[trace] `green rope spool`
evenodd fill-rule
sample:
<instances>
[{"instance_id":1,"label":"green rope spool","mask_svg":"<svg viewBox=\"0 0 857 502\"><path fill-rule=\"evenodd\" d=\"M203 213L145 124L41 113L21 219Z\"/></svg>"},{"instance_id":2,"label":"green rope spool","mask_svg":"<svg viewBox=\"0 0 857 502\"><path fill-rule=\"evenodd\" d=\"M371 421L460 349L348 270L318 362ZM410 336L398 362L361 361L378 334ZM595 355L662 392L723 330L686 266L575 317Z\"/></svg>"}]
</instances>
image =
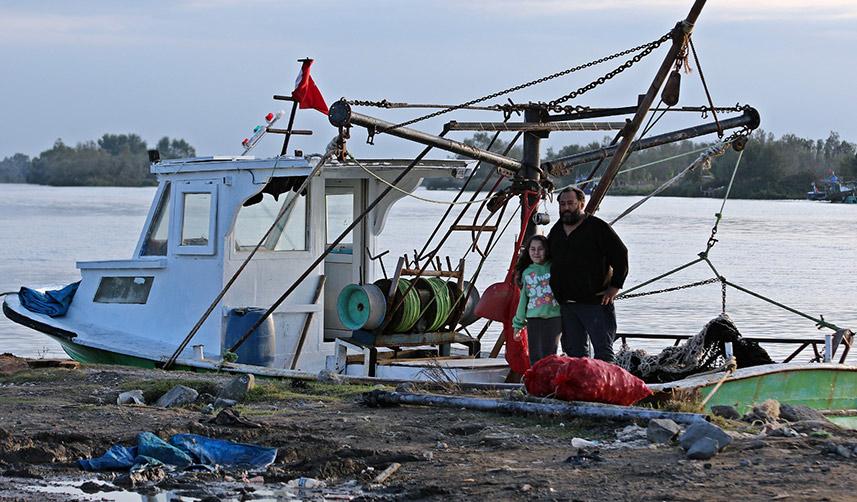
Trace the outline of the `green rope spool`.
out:
<instances>
[{"instance_id":1,"label":"green rope spool","mask_svg":"<svg viewBox=\"0 0 857 502\"><path fill-rule=\"evenodd\" d=\"M447 285L445 281L436 277L424 279L429 286L432 292L432 298L435 305L435 309L427 309L426 315L433 311L433 318L427 319L428 325L425 330L429 332L434 332L445 324L451 312L452 303Z\"/></svg>"},{"instance_id":2,"label":"green rope spool","mask_svg":"<svg viewBox=\"0 0 857 502\"><path fill-rule=\"evenodd\" d=\"M413 287L405 297L403 304L403 313L401 321L393 328L393 332L403 333L411 330L418 320L420 313L420 300L417 291ZM410 284L409 280L400 278L397 287L399 294L403 294L408 288Z\"/></svg>"},{"instance_id":3,"label":"green rope spool","mask_svg":"<svg viewBox=\"0 0 857 502\"><path fill-rule=\"evenodd\" d=\"M419 295L416 288L411 288L404 300L401 301L404 293L409 287L410 281L406 279L400 278L397 285L397 290L395 294L391 305L386 306L388 307L387 315L393 316L386 331L396 333L404 333L410 331L419 319L421 311L421 304ZM386 294L390 289L391 281L388 279L381 279L374 283ZM393 312L388 311L392 306L401 302L402 304Z\"/></svg>"}]
</instances>

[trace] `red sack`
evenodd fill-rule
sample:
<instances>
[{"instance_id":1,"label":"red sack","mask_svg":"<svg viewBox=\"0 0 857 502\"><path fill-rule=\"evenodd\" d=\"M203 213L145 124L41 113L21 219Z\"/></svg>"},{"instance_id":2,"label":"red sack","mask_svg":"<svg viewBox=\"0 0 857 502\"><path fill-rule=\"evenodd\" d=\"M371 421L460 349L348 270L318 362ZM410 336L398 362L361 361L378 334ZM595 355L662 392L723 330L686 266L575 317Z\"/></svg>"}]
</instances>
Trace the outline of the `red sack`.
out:
<instances>
[{"instance_id":1,"label":"red sack","mask_svg":"<svg viewBox=\"0 0 857 502\"><path fill-rule=\"evenodd\" d=\"M553 382L560 368L566 364L569 358L553 354L539 360L528 370L524 376L524 383L527 390L528 394L540 397L545 397L554 394L555 390L555 386Z\"/></svg>"},{"instance_id":2,"label":"red sack","mask_svg":"<svg viewBox=\"0 0 857 502\"><path fill-rule=\"evenodd\" d=\"M566 358L566 363L559 368L553 381L556 391L556 397L563 400L596 402L629 406L653 393L643 381L620 367L600 360L589 358Z\"/></svg>"},{"instance_id":3,"label":"red sack","mask_svg":"<svg viewBox=\"0 0 857 502\"><path fill-rule=\"evenodd\" d=\"M504 323L504 327L503 332L506 337L505 352L505 358L511 370L518 374L522 375L530 368L528 346L527 330L524 328L519 332L520 340L514 340L514 329L510 323Z\"/></svg>"}]
</instances>

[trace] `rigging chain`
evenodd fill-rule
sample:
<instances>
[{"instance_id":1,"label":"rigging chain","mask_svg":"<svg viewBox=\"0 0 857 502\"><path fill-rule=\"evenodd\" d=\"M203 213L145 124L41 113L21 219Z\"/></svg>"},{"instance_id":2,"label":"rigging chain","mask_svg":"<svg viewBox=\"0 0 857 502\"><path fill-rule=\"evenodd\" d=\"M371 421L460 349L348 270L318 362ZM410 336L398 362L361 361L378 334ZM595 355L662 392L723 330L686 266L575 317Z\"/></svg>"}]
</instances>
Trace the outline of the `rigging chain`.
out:
<instances>
[{"instance_id":1,"label":"rigging chain","mask_svg":"<svg viewBox=\"0 0 857 502\"><path fill-rule=\"evenodd\" d=\"M718 277L708 279L704 280L679 286L639 293L621 294L616 296L615 300L620 300L646 296L669 292L677 291L719 282L723 281ZM723 287L725 288L725 283L723 283Z\"/></svg>"},{"instance_id":2,"label":"rigging chain","mask_svg":"<svg viewBox=\"0 0 857 502\"><path fill-rule=\"evenodd\" d=\"M619 73L632 66L672 37L674 33L670 31L657 40L615 53L605 57L549 75L500 91L453 106L442 109L392 126L378 131L380 133L403 127L478 103L527 88L620 57L634 52L641 51L630 60L623 63L620 67L597 79L588 85L549 103L548 105L562 111L559 104L594 88L612 78ZM386 107L386 100L378 102L365 101L357 103Z\"/></svg>"}]
</instances>

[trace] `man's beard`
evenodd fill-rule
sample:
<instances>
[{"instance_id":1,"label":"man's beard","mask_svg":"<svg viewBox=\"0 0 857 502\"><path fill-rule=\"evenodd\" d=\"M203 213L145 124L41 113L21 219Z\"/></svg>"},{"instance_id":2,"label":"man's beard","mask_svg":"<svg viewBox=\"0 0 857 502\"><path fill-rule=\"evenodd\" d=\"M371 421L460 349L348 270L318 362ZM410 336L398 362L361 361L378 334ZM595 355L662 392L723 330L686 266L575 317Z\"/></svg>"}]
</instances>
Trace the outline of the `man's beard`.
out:
<instances>
[{"instance_id":1,"label":"man's beard","mask_svg":"<svg viewBox=\"0 0 857 502\"><path fill-rule=\"evenodd\" d=\"M574 225L578 223L583 219L584 215L583 211L566 211L561 213L560 218L563 224L568 225Z\"/></svg>"}]
</instances>

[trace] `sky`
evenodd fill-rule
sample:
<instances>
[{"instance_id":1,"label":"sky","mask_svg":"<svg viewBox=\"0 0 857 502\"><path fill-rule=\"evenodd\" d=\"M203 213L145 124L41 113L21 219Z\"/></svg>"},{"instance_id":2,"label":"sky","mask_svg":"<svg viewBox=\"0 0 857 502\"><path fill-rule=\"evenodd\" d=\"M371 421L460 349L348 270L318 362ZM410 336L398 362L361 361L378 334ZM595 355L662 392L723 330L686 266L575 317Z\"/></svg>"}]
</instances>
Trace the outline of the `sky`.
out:
<instances>
[{"instance_id":1,"label":"sky","mask_svg":"<svg viewBox=\"0 0 857 502\"><path fill-rule=\"evenodd\" d=\"M152 146L160 137L183 138L196 147L198 155L240 154L240 143L268 112L287 108L290 104L271 100L271 95L291 93L301 57L315 58L312 75L329 104L340 98L457 104L659 38L687 15L691 0L423 0L419 1L271 0L34 1L0 0L0 158L20 152L33 157L60 138L67 144L93 140L106 133L137 133ZM852 0L708 0L692 37L716 105L751 104L761 112L762 128L777 135L788 133L823 139L833 130L857 143L857 102L852 95L857 74L857 3ZM666 51L667 43L635 67L568 104L595 106L629 106L645 91ZM546 101L570 92L614 68L622 58L487 103ZM374 146L365 144L365 131L355 131L348 146L358 157L409 156L421 147L390 136L378 136ZM308 153L321 151L336 132L320 112L301 110L294 127L314 130L314 136L294 138L291 145ZM436 134L447 120L502 120L495 112L451 113L413 127ZM681 106L705 104L697 69L683 77ZM359 112L396 122L420 115L422 111L360 108ZM557 148L603 137L566 133L552 135L545 145ZM267 137L253 153L264 156L279 153L280 137ZM657 128L659 133L703 121L700 116L686 116ZM462 139L470 133L457 133L453 139Z\"/></svg>"}]
</instances>

